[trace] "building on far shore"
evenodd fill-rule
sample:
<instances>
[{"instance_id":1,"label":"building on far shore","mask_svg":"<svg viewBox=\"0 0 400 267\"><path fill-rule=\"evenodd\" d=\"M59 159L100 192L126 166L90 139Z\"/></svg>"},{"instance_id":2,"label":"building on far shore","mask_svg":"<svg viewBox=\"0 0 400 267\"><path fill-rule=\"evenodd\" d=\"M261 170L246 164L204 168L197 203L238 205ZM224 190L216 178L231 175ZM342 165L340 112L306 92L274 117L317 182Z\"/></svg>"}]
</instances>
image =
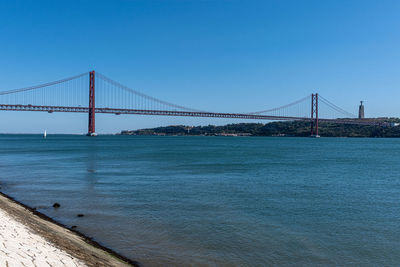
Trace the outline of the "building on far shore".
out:
<instances>
[{"instance_id":1,"label":"building on far shore","mask_svg":"<svg viewBox=\"0 0 400 267\"><path fill-rule=\"evenodd\" d=\"M358 116L359 119L363 119L365 118L364 111L364 107L363 102L365 101L360 101L359 111Z\"/></svg>"}]
</instances>

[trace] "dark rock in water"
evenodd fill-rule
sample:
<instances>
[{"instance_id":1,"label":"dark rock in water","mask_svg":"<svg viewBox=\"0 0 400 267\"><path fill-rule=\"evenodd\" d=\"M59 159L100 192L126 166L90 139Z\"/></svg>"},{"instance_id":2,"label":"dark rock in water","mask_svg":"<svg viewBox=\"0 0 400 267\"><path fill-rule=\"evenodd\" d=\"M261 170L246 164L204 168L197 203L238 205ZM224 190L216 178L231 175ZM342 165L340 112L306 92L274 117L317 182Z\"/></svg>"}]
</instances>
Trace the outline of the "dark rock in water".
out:
<instances>
[{"instance_id":1,"label":"dark rock in water","mask_svg":"<svg viewBox=\"0 0 400 267\"><path fill-rule=\"evenodd\" d=\"M85 215L83 214L77 214L77 217L83 217Z\"/></svg>"},{"instance_id":2,"label":"dark rock in water","mask_svg":"<svg viewBox=\"0 0 400 267\"><path fill-rule=\"evenodd\" d=\"M35 211L38 209L35 207L33 207L32 210Z\"/></svg>"},{"instance_id":3,"label":"dark rock in water","mask_svg":"<svg viewBox=\"0 0 400 267\"><path fill-rule=\"evenodd\" d=\"M56 202L56 203L53 204L54 209L55 208L59 208L60 206L60 204Z\"/></svg>"},{"instance_id":4,"label":"dark rock in water","mask_svg":"<svg viewBox=\"0 0 400 267\"><path fill-rule=\"evenodd\" d=\"M76 227L78 226L74 225L70 227L72 228L70 229L73 229L78 228Z\"/></svg>"}]
</instances>

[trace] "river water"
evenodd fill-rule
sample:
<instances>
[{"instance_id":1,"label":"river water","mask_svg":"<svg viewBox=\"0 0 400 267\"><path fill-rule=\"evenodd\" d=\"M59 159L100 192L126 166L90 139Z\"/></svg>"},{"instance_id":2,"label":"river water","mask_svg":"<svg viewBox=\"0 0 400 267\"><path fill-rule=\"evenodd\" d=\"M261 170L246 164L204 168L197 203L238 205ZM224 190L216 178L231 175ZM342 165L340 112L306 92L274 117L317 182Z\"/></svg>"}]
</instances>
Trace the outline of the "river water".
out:
<instances>
[{"instance_id":1,"label":"river water","mask_svg":"<svg viewBox=\"0 0 400 267\"><path fill-rule=\"evenodd\" d=\"M308 266L319 265L392 266L400 264L400 139L290 138L246 137L170 137L144 136L98 136L94 138L68 135L48 135L46 139L38 135L0 135L0 190L68 226L76 225L78 230L120 253L146 266ZM62 205L58 210L52 207L54 201ZM77 218L77 213L83 213L85 217Z\"/></svg>"}]
</instances>

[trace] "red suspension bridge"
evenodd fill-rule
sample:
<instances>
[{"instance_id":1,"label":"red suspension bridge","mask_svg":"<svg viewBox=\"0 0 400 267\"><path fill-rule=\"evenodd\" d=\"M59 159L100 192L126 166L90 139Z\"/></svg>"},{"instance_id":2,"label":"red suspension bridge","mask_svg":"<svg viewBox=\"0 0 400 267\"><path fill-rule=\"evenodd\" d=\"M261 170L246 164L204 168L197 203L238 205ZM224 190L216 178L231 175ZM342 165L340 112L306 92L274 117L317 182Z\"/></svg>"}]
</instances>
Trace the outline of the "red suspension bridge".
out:
<instances>
[{"instance_id":1,"label":"red suspension bridge","mask_svg":"<svg viewBox=\"0 0 400 267\"><path fill-rule=\"evenodd\" d=\"M357 119L357 116L340 108L317 93L310 95L286 105L271 109L247 113L224 113L203 111L185 107L161 100L147 95L119 83L99 73L91 72L44 84L14 90L0 91L0 110L13 111L39 111L51 113L56 112L73 112L88 113L88 135L95 135L95 113L148 115L169 116L180 116L241 119L256 120L279 120L292 121L297 120L310 121L311 135L318 135L318 125L319 121L345 124L382 125L381 122L371 120Z\"/></svg>"}]
</instances>

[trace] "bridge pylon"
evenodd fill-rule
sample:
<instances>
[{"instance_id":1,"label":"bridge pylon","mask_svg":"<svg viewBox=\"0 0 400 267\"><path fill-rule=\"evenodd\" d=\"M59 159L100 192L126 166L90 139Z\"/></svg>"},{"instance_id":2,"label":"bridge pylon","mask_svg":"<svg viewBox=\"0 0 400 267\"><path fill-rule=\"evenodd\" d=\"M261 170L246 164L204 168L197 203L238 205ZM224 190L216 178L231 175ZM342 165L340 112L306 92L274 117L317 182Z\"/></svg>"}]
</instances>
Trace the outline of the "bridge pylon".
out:
<instances>
[{"instance_id":1,"label":"bridge pylon","mask_svg":"<svg viewBox=\"0 0 400 267\"><path fill-rule=\"evenodd\" d=\"M95 129L95 71L91 71L90 73L89 71L89 100L88 119L88 131L87 135L90 136L96 136Z\"/></svg>"},{"instance_id":2,"label":"bridge pylon","mask_svg":"<svg viewBox=\"0 0 400 267\"><path fill-rule=\"evenodd\" d=\"M318 126L318 93L316 93L311 95L311 136L314 137L319 137ZM314 134L315 132L315 136Z\"/></svg>"}]
</instances>

